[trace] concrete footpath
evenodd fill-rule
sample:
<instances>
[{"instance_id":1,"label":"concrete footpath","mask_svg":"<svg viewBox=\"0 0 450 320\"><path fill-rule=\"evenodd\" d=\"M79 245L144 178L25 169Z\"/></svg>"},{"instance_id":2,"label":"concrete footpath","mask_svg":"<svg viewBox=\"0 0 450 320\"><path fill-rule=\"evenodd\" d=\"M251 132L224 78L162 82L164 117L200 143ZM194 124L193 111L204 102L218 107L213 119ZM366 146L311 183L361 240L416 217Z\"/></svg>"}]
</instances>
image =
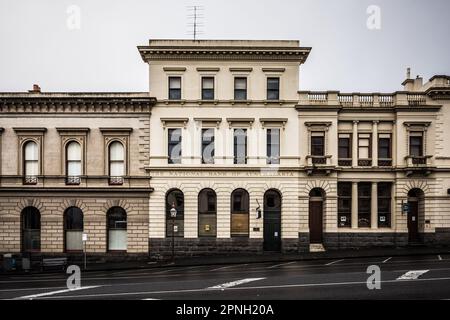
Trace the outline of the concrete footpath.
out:
<instances>
[{"instance_id":1,"label":"concrete footpath","mask_svg":"<svg viewBox=\"0 0 450 320\"><path fill-rule=\"evenodd\" d=\"M413 247L388 248L352 249L354 250L333 250L321 252L312 252L289 254L284 254L273 252L269 252L251 255L249 254L217 255L198 257L175 257L175 259L160 260L156 261L151 259L135 261L95 263L88 263L86 271L97 271L122 270L160 268L169 267L180 267L208 265L218 265L241 264L269 262L284 262L329 259L340 259L391 256L413 256L450 253L450 247L435 247L415 246ZM54 269L49 269L41 270L40 268L25 272L21 270L16 270L5 272L1 269L0 274L30 274L59 271ZM83 268L82 264L79 265Z\"/></svg>"}]
</instances>

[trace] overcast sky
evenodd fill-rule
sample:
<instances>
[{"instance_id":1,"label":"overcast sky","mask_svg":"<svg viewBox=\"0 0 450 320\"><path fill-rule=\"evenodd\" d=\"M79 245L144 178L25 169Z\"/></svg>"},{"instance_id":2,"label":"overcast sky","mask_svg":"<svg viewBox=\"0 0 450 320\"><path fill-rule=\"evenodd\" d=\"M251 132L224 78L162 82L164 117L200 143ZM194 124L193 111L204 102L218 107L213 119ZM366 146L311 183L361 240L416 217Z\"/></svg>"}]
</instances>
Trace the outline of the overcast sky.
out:
<instances>
[{"instance_id":1,"label":"overcast sky","mask_svg":"<svg viewBox=\"0 0 450 320\"><path fill-rule=\"evenodd\" d=\"M147 68L140 58L136 45L144 45L152 38L189 38L187 26L187 6L196 4L204 7L204 23L202 39L299 39L302 46L313 47L309 58L301 68L300 90L326 90L388 92L400 89L408 66L412 68L412 75L421 74L426 80L435 74L450 74L450 0L442 0L225 0L221 1L205 0L192 1L173 0L0 0L0 91L26 91L35 83L39 83L43 91L144 91L148 89ZM375 15L366 13L370 4L380 7L380 20L372 20ZM79 29L76 21L76 13L73 8L80 8ZM371 29L366 26L368 18L371 26L380 28Z\"/></svg>"}]
</instances>

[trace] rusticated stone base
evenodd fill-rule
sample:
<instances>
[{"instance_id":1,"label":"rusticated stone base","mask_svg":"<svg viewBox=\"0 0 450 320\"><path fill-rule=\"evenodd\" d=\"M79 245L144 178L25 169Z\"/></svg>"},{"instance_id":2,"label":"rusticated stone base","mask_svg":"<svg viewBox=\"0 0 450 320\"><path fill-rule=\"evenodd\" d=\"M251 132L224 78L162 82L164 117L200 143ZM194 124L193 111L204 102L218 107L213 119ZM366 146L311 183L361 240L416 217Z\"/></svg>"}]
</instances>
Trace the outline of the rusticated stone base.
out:
<instances>
[{"instance_id":1,"label":"rusticated stone base","mask_svg":"<svg viewBox=\"0 0 450 320\"><path fill-rule=\"evenodd\" d=\"M262 253L263 249L263 239L235 238L224 239L208 238L174 238L174 248L176 256L196 256L222 254L240 254L251 253L255 254ZM172 254L172 238L149 238L149 253L152 258L158 258L167 257Z\"/></svg>"},{"instance_id":2,"label":"rusticated stone base","mask_svg":"<svg viewBox=\"0 0 450 320\"><path fill-rule=\"evenodd\" d=\"M323 242L324 246L327 250L350 249L354 249L376 247L395 247L408 245L408 233L325 233Z\"/></svg>"}]
</instances>

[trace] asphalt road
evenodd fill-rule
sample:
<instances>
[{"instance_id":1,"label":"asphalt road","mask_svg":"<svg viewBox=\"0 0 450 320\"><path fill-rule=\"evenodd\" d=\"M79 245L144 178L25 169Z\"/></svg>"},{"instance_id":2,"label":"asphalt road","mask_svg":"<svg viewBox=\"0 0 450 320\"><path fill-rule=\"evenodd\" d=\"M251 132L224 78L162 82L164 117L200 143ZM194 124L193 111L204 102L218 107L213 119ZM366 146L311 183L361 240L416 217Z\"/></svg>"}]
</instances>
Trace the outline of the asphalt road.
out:
<instances>
[{"instance_id":1,"label":"asphalt road","mask_svg":"<svg viewBox=\"0 0 450 320\"><path fill-rule=\"evenodd\" d=\"M172 267L122 271L81 271L81 287L74 290L67 289L66 282L68 275L61 273L33 275L0 275L0 299L113 299L162 300L175 299L190 300L213 299L235 300L324 299L450 299L450 251L448 254L415 256L360 258L306 261L279 263L263 263L184 267ZM373 264L381 269L380 282L369 281L379 285L380 289L369 290L367 286L368 279L372 274L367 274L367 268Z\"/></svg>"}]
</instances>

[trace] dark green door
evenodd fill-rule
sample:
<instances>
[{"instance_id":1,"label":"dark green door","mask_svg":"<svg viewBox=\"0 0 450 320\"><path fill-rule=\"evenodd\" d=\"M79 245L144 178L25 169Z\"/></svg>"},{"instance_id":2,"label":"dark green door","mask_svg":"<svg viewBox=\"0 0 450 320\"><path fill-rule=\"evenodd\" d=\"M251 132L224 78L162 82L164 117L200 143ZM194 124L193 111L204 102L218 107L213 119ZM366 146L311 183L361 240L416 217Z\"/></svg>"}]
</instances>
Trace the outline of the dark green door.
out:
<instances>
[{"instance_id":1,"label":"dark green door","mask_svg":"<svg viewBox=\"0 0 450 320\"><path fill-rule=\"evenodd\" d=\"M279 192L275 190L268 190L264 196L264 250L269 251L281 251L281 197Z\"/></svg>"}]
</instances>

